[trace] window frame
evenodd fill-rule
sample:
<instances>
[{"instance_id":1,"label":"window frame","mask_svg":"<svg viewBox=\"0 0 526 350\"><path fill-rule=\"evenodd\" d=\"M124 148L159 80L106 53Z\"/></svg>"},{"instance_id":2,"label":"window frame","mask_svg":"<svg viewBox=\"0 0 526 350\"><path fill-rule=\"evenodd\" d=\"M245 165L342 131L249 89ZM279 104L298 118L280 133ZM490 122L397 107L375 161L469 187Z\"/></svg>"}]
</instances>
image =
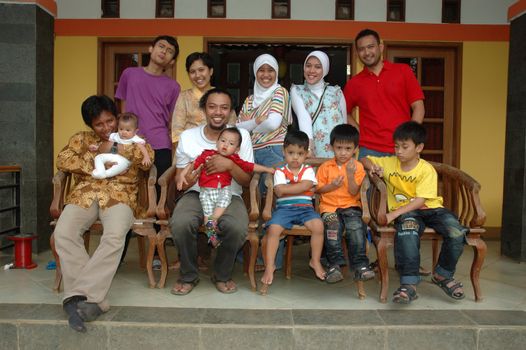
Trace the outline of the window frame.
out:
<instances>
[{"instance_id":1,"label":"window frame","mask_svg":"<svg viewBox=\"0 0 526 350\"><path fill-rule=\"evenodd\" d=\"M461 0L442 0L442 15L441 22L444 23L461 23ZM445 7L446 3L450 3L454 1L456 1L457 8L457 12L458 16L456 20L452 21L448 20L445 19Z\"/></svg>"},{"instance_id":2,"label":"window frame","mask_svg":"<svg viewBox=\"0 0 526 350\"><path fill-rule=\"evenodd\" d=\"M338 18L338 9L343 6L341 6L342 4L342 0L336 0L335 3L335 20L354 20L355 12L355 1L353 0L348 0L346 1L350 2L350 17L348 18Z\"/></svg>"},{"instance_id":3,"label":"window frame","mask_svg":"<svg viewBox=\"0 0 526 350\"><path fill-rule=\"evenodd\" d=\"M120 0L101 0L101 18L120 18ZM117 5L117 11L116 16L109 16L104 14L105 3L110 2L108 1L115 2Z\"/></svg>"},{"instance_id":4,"label":"window frame","mask_svg":"<svg viewBox=\"0 0 526 350\"><path fill-rule=\"evenodd\" d=\"M406 1L404 0L387 0L386 17L386 21L389 22L405 22L406 14ZM390 7L391 3L397 3L399 2L401 6L401 8L400 19L394 20L389 18Z\"/></svg>"},{"instance_id":5,"label":"window frame","mask_svg":"<svg viewBox=\"0 0 526 350\"><path fill-rule=\"evenodd\" d=\"M286 17L277 16L274 10L275 10L276 0L272 0L271 5L271 11L272 19L290 19L291 17L291 5L290 0L279 0L279 3L284 2L288 3L287 4L287 13Z\"/></svg>"},{"instance_id":6,"label":"window frame","mask_svg":"<svg viewBox=\"0 0 526 350\"><path fill-rule=\"evenodd\" d=\"M217 5L212 3L214 1L212 0L207 0L207 18L226 18L227 14L227 7L226 0L215 0L215 2L223 1L222 2L222 4L224 8L223 15L221 16L213 15L212 12L212 5Z\"/></svg>"},{"instance_id":7,"label":"window frame","mask_svg":"<svg viewBox=\"0 0 526 350\"><path fill-rule=\"evenodd\" d=\"M162 0L165 1L170 1L172 5L172 12L171 16L162 16L160 13L160 4L161 0L156 0L156 4L155 15L156 18L174 18L175 14L175 0Z\"/></svg>"}]
</instances>

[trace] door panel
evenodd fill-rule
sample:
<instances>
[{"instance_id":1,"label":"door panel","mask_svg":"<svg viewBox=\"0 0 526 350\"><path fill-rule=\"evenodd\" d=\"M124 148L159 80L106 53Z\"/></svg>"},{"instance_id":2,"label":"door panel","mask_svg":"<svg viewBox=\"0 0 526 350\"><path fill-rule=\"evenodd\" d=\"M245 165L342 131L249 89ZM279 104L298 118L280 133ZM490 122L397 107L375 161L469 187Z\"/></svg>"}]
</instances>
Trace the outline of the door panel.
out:
<instances>
[{"instance_id":1,"label":"door panel","mask_svg":"<svg viewBox=\"0 0 526 350\"><path fill-rule=\"evenodd\" d=\"M105 94L113 99L117 88L119 79L123 71L129 67L147 66L150 58L149 49L151 44L151 40L139 42L123 42L113 41L103 42L101 46L102 67L101 82L101 93ZM166 75L175 78L175 70L172 66L165 70Z\"/></svg>"},{"instance_id":2,"label":"door panel","mask_svg":"<svg viewBox=\"0 0 526 350\"><path fill-rule=\"evenodd\" d=\"M458 166L458 142L460 131L454 126L458 125L455 106L456 86L455 66L456 62L456 49L452 47L441 48L387 45L386 56L391 62L406 63L411 67L421 86L425 96L424 104L425 110L424 125L427 131L427 141L422 155L424 159Z\"/></svg>"}]
</instances>

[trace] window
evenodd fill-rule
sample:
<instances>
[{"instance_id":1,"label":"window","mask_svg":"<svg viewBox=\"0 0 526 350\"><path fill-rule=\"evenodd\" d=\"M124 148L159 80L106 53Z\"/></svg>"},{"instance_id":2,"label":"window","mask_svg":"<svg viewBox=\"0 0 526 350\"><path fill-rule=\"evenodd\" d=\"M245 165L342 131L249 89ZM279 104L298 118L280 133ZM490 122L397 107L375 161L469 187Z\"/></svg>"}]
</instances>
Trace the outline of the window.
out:
<instances>
[{"instance_id":1,"label":"window","mask_svg":"<svg viewBox=\"0 0 526 350\"><path fill-rule=\"evenodd\" d=\"M290 18L290 0L272 0L272 18L286 18L286 19Z\"/></svg>"},{"instance_id":2,"label":"window","mask_svg":"<svg viewBox=\"0 0 526 350\"><path fill-rule=\"evenodd\" d=\"M120 16L120 10L119 12L120 5L120 1L118 0L102 0L101 3L102 14L101 17L104 18L119 18Z\"/></svg>"},{"instance_id":3,"label":"window","mask_svg":"<svg viewBox=\"0 0 526 350\"><path fill-rule=\"evenodd\" d=\"M174 18L174 0L157 0L156 3L156 18Z\"/></svg>"},{"instance_id":4,"label":"window","mask_svg":"<svg viewBox=\"0 0 526 350\"><path fill-rule=\"evenodd\" d=\"M336 0L336 12L335 19L340 20L353 20L354 18L354 0Z\"/></svg>"},{"instance_id":5,"label":"window","mask_svg":"<svg viewBox=\"0 0 526 350\"><path fill-rule=\"evenodd\" d=\"M460 23L461 4L461 0L443 0L442 3L442 23Z\"/></svg>"},{"instance_id":6,"label":"window","mask_svg":"<svg viewBox=\"0 0 526 350\"><path fill-rule=\"evenodd\" d=\"M387 21L401 21L401 22L405 21L405 0L387 0Z\"/></svg>"},{"instance_id":7,"label":"window","mask_svg":"<svg viewBox=\"0 0 526 350\"><path fill-rule=\"evenodd\" d=\"M208 18L226 18L226 0L208 0Z\"/></svg>"}]
</instances>

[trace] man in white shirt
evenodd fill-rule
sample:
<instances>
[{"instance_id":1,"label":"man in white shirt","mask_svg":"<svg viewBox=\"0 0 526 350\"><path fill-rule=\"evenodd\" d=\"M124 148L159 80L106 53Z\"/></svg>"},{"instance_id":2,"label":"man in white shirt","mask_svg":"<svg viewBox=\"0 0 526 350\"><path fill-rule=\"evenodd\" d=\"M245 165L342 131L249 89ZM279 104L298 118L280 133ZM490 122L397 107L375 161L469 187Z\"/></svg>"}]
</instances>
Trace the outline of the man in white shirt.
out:
<instances>
[{"instance_id":1,"label":"man in white shirt","mask_svg":"<svg viewBox=\"0 0 526 350\"><path fill-rule=\"evenodd\" d=\"M172 235L179 249L181 266L180 271L180 278L171 290L172 294L179 295L185 295L192 291L199 281L197 258L197 244L198 230L203 220L203 213L199 198L199 188L197 181L200 171L205 171L209 174L228 171L232 174L232 202L218 221L219 235L222 243L217 249L212 280L218 290L223 293L233 293L237 291L237 287L231 276L237 251L241 248L246 239L248 220L247 210L241 197L242 191L242 186L248 186L252 175L245 172L232 161L220 155L214 155L202 166L186 175L185 194L179 199L171 219L170 224ZM227 91L217 88L205 92L200 101L200 107L205 111L207 124L186 130L181 134L176 152L176 163L177 171L176 176L181 176L183 169L206 149L216 149L216 143L220 133L226 127L232 108L231 96ZM249 162L254 162L253 150L249 133L245 129L240 129L242 140L239 153L240 158Z\"/></svg>"}]
</instances>

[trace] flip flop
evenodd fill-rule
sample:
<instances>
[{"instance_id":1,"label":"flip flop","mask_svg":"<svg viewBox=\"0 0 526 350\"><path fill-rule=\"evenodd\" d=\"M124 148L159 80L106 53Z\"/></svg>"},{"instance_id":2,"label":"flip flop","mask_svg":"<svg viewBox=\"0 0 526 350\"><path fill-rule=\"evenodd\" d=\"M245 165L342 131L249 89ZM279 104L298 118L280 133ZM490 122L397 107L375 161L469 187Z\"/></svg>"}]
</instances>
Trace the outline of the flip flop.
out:
<instances>
[{"instance_id":1,"label":"flip flop","mask_svg":"<svg viewBox=\"0 0 526 350\"><path fill-rule=\"evenodd\" d=\"M234 280L222 281L218 281L216 277L212 275L211 279L212 283L214 283L215 286L218 291L225 294L231 294L237 292L237 287L233 281ZM227 285L230 282L234 283L234 287L233 289L229 289Z\"/></svg>"},{"instance_id":2,"label":"flip flop","mask_svg":"<svg viewBox=\"0 0 526 350\"><path fill-rule=\"evenodd\" d=\"M197 286L200 280L198 278L191 282L187 282L180 280L178 280L171 290L171 294L177 295L181 296L189 294L194 288L196 286ZM179 290L175 288L177 284L180 284L183 288L183 290ZM184 287L186 285L190 286L189 287L188 291L187 289L186 291Z\"/></svg>"}]
</instances>

